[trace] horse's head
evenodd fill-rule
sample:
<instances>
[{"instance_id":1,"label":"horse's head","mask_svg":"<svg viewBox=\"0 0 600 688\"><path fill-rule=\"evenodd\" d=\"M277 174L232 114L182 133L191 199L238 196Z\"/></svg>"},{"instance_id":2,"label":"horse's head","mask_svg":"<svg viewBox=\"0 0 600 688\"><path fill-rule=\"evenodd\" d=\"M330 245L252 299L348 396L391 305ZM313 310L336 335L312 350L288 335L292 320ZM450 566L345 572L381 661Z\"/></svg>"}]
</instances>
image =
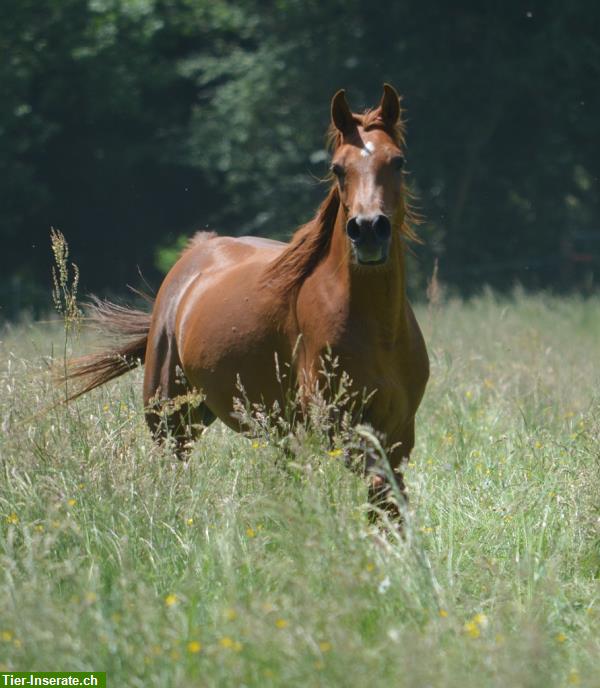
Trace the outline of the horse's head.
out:
<instances>
[{"instance_id":1,"label":"horse's head","mask_svg":"<svg viewBox=\"0 0 600 688\"><path fill-rule=\"evenodd\" d=\"M345 228L354 261L361 265L381 265L387 261L392 239L392 229L401 226L404 220L405 210L402 188L402 178L404 161L400 123L400 106L398 94L391 86L385 84L382 99L377 108L362 115L352 113L346 101L344 91L339 91L332 100L331 113L335 137L334 151L331 169L337 180L341 206L345 214Z\"/></svg>"}]
</instances>

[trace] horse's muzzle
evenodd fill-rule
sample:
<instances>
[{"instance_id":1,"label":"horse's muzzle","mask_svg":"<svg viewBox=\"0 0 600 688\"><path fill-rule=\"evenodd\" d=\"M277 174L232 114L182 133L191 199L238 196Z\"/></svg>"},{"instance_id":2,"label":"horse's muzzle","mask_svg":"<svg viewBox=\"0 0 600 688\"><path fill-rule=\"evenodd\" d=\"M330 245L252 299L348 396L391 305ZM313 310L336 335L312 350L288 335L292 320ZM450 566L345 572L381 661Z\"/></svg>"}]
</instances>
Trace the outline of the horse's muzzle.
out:
<instances>
[{"instance_id":1,"label":"horse's muzzle","mask_svg":"<svg viewBox=\"0 0 600 688\"><path fill-rule=\"evenodd\" d=\"M382 213L373 217L357 216L350 218L346 227L346 231L351 243L353 253L357 263L364 265L380 265L386 262L389 254L391 239L391 224L389 218Z\"/></svg>"}]
</instances>

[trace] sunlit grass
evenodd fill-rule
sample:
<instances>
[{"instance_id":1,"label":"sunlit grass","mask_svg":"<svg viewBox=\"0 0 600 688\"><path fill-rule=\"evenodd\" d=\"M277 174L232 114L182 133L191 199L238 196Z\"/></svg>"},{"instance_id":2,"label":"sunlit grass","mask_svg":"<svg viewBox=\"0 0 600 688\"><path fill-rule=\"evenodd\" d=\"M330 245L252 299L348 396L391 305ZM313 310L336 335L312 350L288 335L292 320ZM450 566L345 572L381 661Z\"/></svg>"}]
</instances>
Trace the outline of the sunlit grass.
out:
<instances>
[{"instance_id":1,"label":"sunlit grass","mask_svg":"<svg viewBox=\"0 0 600 688\"><path fill-rule=\"evenodd\" d=\"M187 467L153 446L142 419L139 371L67 407L52 407L64 394L50 385L47 356L62 354L63 335L59 327L19 325L6 329L1 336L0 405L0 670L107 670L109 685L130 686L536 686L599 685L600 629L600 301L517 295L508 301L488 295L466 303L454 302L418 312L432 357L432 378L417 422L417 445L406 472L410 498L405 539L377 536L365 515L366 485L344 467L338 451L316 445L293 462L272 445L246 440L215 424L196 446Z\"/></svg>"}]
</instances>

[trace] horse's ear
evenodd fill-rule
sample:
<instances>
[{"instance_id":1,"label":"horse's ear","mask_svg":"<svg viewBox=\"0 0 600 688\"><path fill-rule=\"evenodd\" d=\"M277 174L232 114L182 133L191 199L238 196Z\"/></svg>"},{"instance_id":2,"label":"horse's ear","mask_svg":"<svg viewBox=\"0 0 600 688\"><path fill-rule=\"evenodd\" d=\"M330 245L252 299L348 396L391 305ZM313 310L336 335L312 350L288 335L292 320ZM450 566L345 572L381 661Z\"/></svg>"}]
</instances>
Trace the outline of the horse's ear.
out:
<instances>
[{"instance_id":1,"label":"horse's ear","mask_svg":"<svg viewBox=\"0 0 600 688\"><path fill-rule=\"evenodd\" d=\"M400 98L396 90L390 85L390 84L385 83L383 87L384 90L381 101L379 106L381 118L385 126L392 128L396 125L400 115Z\"/></svg>"},{"instance_id":2,"label":"horse's ear","mask_svg":"<svg viewBox=\"0 0 600 688\"><path fill-rule=\"evenodd\" d=\"M351 112L345 97L345 90L341 89L333 97L331 105L331 116L334 126L344 135L350 132L355 127L355 123Z\"/></svg>"}]
</instances>

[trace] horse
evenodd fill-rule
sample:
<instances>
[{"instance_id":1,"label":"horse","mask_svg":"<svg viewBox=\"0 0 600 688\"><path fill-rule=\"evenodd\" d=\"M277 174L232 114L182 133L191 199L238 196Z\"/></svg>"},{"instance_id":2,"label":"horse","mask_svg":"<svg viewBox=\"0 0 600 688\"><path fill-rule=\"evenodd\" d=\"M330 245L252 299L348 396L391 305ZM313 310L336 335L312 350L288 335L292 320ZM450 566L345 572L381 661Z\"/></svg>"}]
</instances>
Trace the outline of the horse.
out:
<instances>
[{"instance_id":1,"label":"horse","mask_svg":"<svg viewBox=\"0 0 600 688\"><path fill-rule=\"evenodd\" d=\"M388 458L394 475L371 474L370 501L389 504L393 486L405 494L401 468L415 446L415 415L430 373L425 342L406 294L405 242L416 239L404 176L405 127L401 115L400 97L392 86L385 84L379 105L360 114L351 112L342 89L332 98L329 142L332 155L329 191L312 219L296 231L289 243L250 236L228 237L206 232L196 234L163 281L149 313L97 299L90 319L119 339L111 349L73 360L66 377L82 382L71 400L127 372L138 364L144 364L143 402L148 426L158 441L171 433L183 455L190 432L194 435L217 418L236 431L241 430L232 402L239 394L240 380L248 400L282 408L287 400L274 372L274 359L290 369L290 384L318 388L323 356L333 355L352 381L353 388L370 393L361 417L392 446ZM201 392L201 403L186 403L185 394ZM166 421L159 410L170 403L172 407Z\"/></svg>"}]
</instances>

